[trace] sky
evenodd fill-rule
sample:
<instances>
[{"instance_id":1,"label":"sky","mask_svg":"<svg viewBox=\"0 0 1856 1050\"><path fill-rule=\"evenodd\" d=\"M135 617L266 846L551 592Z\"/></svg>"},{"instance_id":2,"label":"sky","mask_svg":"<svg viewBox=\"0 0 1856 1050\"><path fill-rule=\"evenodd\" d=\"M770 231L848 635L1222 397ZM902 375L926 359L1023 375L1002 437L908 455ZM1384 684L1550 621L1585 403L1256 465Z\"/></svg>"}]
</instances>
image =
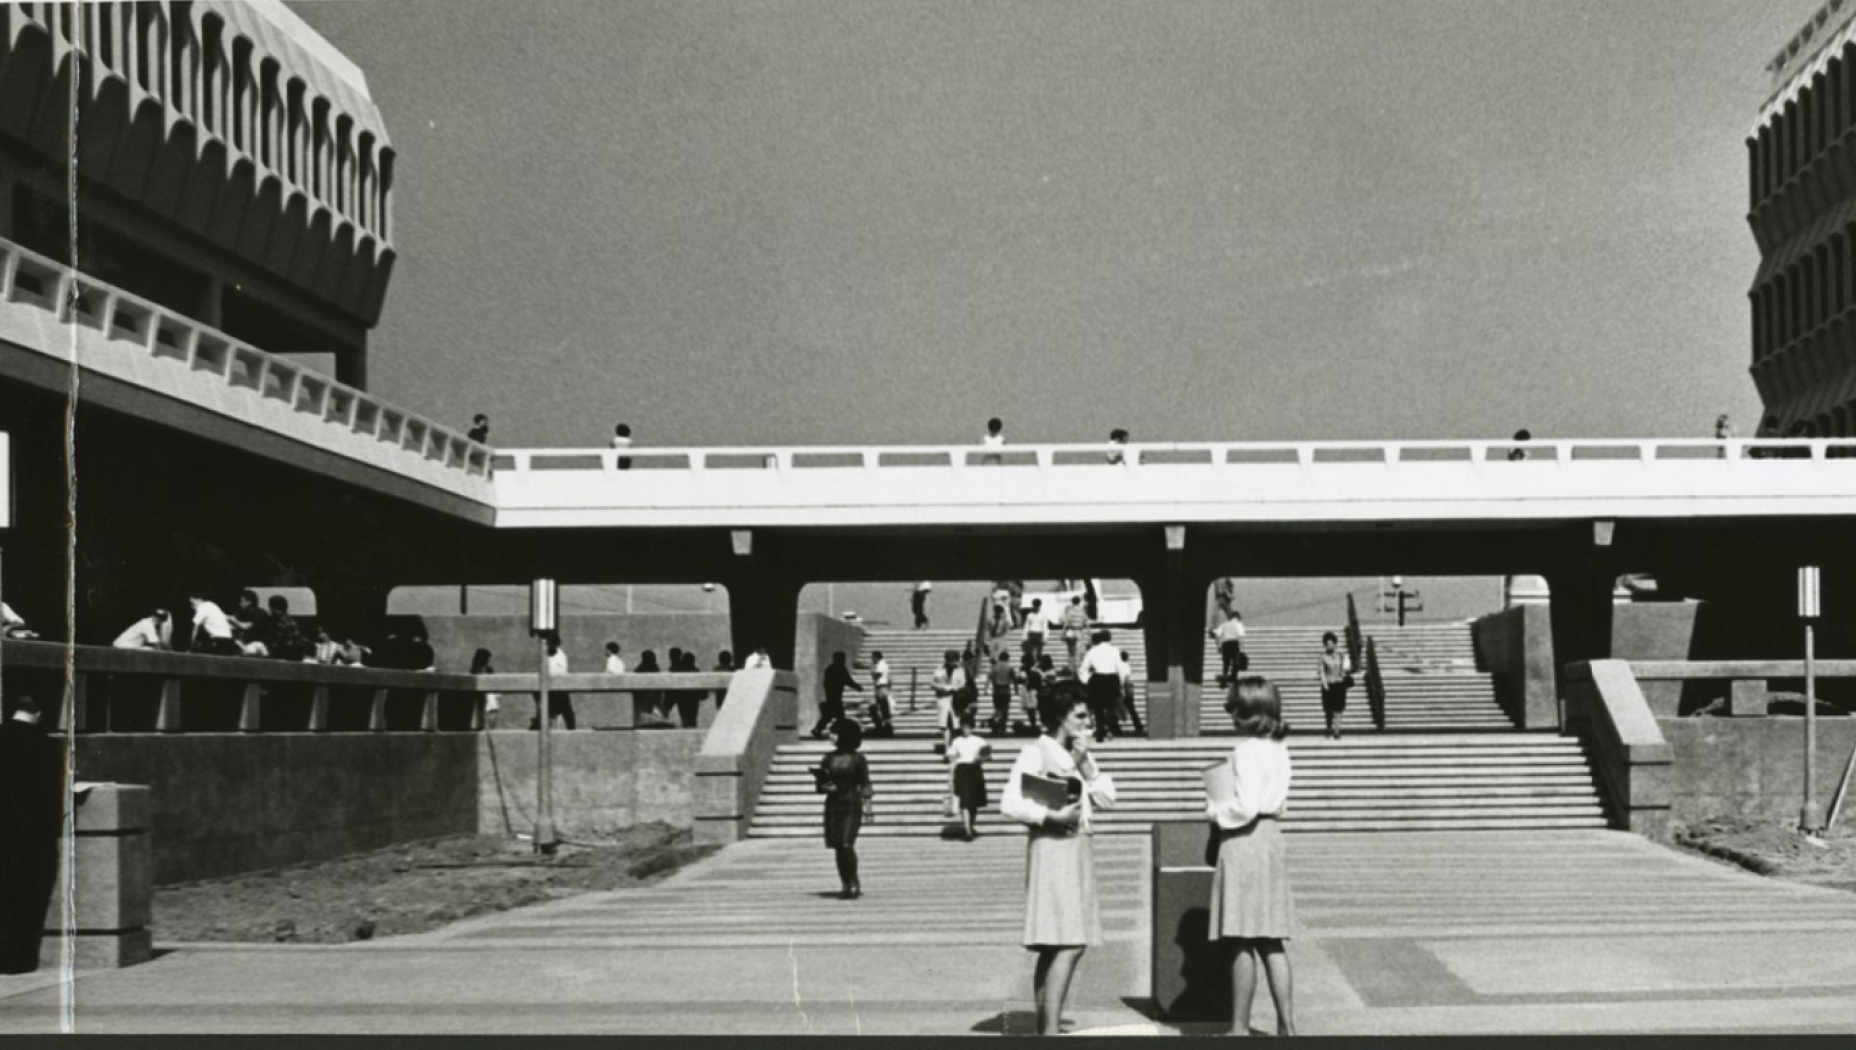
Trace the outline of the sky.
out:
<instances>
[{"instance_id":1,"label":"sky","mask_svg":"<svg viewBox=\"0 0 1856 1050\"><path fill-rule=\"evenodd\" d=\"M372 343L372 390L458 427L483 410L503 447L594 446L627 421L643 446L967 443L998 415L1013 443L1098 441L1119 425L1139 440L1373 440L1504 436L1523 425L1539 437L1707 436L1724 410L1747 435L1756 419L1746 298L1758 258L1746 225L1746 137L1770 88L1765 62L1816 9L1812 2L1198 0L969 2L954 0L371 0L290 5L363 68L395 147L395 271Z\"/></svg>"}]
</instances>

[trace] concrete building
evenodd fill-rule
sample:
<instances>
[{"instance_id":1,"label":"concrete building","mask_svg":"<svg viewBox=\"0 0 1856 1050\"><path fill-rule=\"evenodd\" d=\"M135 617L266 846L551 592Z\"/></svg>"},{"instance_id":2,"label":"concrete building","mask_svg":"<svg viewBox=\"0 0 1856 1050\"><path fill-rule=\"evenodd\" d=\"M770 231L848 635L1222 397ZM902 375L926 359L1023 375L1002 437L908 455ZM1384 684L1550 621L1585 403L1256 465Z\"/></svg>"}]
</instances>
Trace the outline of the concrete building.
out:
<instances>
[{"instance_id":1,"label":"concrete building","mask_svg":"<svg viewBox=\"0 0 1856 1050\"><path fill-rule=\"evenodd\" d=\"M1749 164L1749 223L1762 258L1749 295L1752 314L1751 374L1765 407L1759 435L1856 436L1856 177L1856 1L1828 0L1768 63L1773 88L1747 141Z\"/></svg>"},{"instance_id":2,"label":"concrete building","mask_svg":"<svg viewBox=\"0 0 1856 1050\"><path fill-rule=\"evenodd\" d=\"M377 322L394 258L391 235L394 154L361 70L276 0L165 0L131 4L11 4L0 6L0 237L262 349L299 358L357 389L366 386L367 332Z\"/></svg>"}]
</instances>

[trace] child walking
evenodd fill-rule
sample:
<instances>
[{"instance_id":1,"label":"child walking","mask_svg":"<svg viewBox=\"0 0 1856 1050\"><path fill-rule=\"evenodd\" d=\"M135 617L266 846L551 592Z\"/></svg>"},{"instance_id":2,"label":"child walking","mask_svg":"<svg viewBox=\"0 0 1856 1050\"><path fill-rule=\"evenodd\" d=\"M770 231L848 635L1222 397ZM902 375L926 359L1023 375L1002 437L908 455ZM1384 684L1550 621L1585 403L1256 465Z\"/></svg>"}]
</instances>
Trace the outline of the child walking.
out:
<instances>
[{"instance_id":1,"label":"child walking","mask_svg":"<svg viewBox=\"0 0 1856 1050\"><path fill-rule=\"evenodd\" d=\"M1223 798L1207 798L1207 813L1215 825L1219 841L1216 875L1210 901L1209 936L1233 942L1233 1035L1248 1035L1259 966L1267 978L1276 1012L1278 1035L1294 1035L1291 967L1284 946L1294 922L1284 839L1279 822L1286 809L1291 777L1290 755L1283 741L1289 727L1282 719L1279 689L1264 677L1238 677L1226 705L1240 739L1231 754L1233 791Z\"/></svg>"}]
</instances>

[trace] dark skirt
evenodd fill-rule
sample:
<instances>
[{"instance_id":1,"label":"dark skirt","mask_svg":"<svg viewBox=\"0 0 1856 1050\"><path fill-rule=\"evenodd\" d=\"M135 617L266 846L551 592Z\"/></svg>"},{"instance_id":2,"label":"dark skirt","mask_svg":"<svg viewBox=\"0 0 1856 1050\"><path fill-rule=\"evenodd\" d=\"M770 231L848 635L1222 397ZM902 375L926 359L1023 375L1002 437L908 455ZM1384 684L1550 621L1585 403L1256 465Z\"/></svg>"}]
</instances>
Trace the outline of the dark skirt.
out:
<instances>
[{"instance_id":1,"label":"dark skirt","mask_svg":"<svg viewBox=\"0 0 1856 1050\"><path fill-rule=\"evenodd\" d=\"M1347 687L1343 685L1331 685L1322 687L1321 694L1322 707L1325 714L1335 714L1344 711L1347 701Z\"/></svg>"},{"instance_id":2,"label":"dark skirt","mask_svg":"<svg viewBox=\"0 0 1856 1050\"><path fill-rule=\"evenodd\" d=\"M834 849L854 846L861 826L863 811L863 799L859 795L851 794L841 798L834 796L826 799L824 819L825 845Z\"/></svg>"},{"instance_id":3,"label":"dark skirt","mask_svg":"<svg viewBox=\"0 0 1856 1050\"><path fill-rule=\"evenodd\" d=\"M953 765L954 793L963 809L979 810L987 805L988 801L983 770L979 763L963 762Z\"/></svg>"}]
</instances>

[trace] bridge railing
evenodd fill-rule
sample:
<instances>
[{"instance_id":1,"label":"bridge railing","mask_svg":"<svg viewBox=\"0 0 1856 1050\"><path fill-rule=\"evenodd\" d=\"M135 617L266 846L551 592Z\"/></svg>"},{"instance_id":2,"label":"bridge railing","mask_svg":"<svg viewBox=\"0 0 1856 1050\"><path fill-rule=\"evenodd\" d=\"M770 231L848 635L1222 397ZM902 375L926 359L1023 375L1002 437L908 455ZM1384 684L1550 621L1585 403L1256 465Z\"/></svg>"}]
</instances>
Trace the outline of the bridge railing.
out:
<instances>
[{"instance_id":1,"label":"bridge railing","mask_svg":"<svg viewBox=\"0 0 1856 1050\"><path fill-rule=\"evenodd\" d=\"M0 302L36 308L61 324L88 330L128 355L117 374L144 380L145 385L215 409L246 422L263 421L282 408L289 420L317 420L323 425L319 443L339 452L387 450L401 466L434 467L484 479L490 475L492 450L456 431L248 343L0 238ZM211 390L192 389L204 381L211 383Z\"/></svg>"},{"instance_id":2,"label":"bridge railing","mask_svg":"<svg viewBox=\"0 0 1856 1050\"><path fill-rule=\"evenodd\" d=\"M1118 468L1133 471L1152 466L1277 466L1315 468L1333 464L1471 463L1503 470L1537 470L1550 465L1571 470L1586 462L1720 461L1723 465L1748 466L1765 461L1856 460L1856 438L1736 439L1578 439L1530 441L1248 442L1184 442L1133 444L1048 444L985 448L973 446L903 446L671 447L640 449L561 448L497 449L492 461L499 472L520 474L563 471L671 471L689 473L717 471L760 471L782 476L817 470L882 470L894 468L1034 468L1042 472L1067 467ZM1526 459L1510 458L1515 452L1525 452Z\"/></svg>"},{"instance_id":3,"label":"bridge railing","mask_svg":"<svg viewBox=\"0 0 1856 1050\"><path fill-rule=\"evenodd\" d=\"M12 640L0 644L8 692L30 691L53 708L62 692L67 655L74 692L73 725L77 733L284 732L464 732L484 728L484 703L489 693L501 695L509 729L526 725L533 706L524 702L519 713L508 703L514 697L532 698L539 690L538 674L475 675L326 665L265 659ZM682 697L695 706L699 727L712 720L716 699L731 686L731 673L607 674L553 675L551 690L574 695L589 728L624 730L664 724L652 715L660 697Z\"/></svg>"}]
</instances>

